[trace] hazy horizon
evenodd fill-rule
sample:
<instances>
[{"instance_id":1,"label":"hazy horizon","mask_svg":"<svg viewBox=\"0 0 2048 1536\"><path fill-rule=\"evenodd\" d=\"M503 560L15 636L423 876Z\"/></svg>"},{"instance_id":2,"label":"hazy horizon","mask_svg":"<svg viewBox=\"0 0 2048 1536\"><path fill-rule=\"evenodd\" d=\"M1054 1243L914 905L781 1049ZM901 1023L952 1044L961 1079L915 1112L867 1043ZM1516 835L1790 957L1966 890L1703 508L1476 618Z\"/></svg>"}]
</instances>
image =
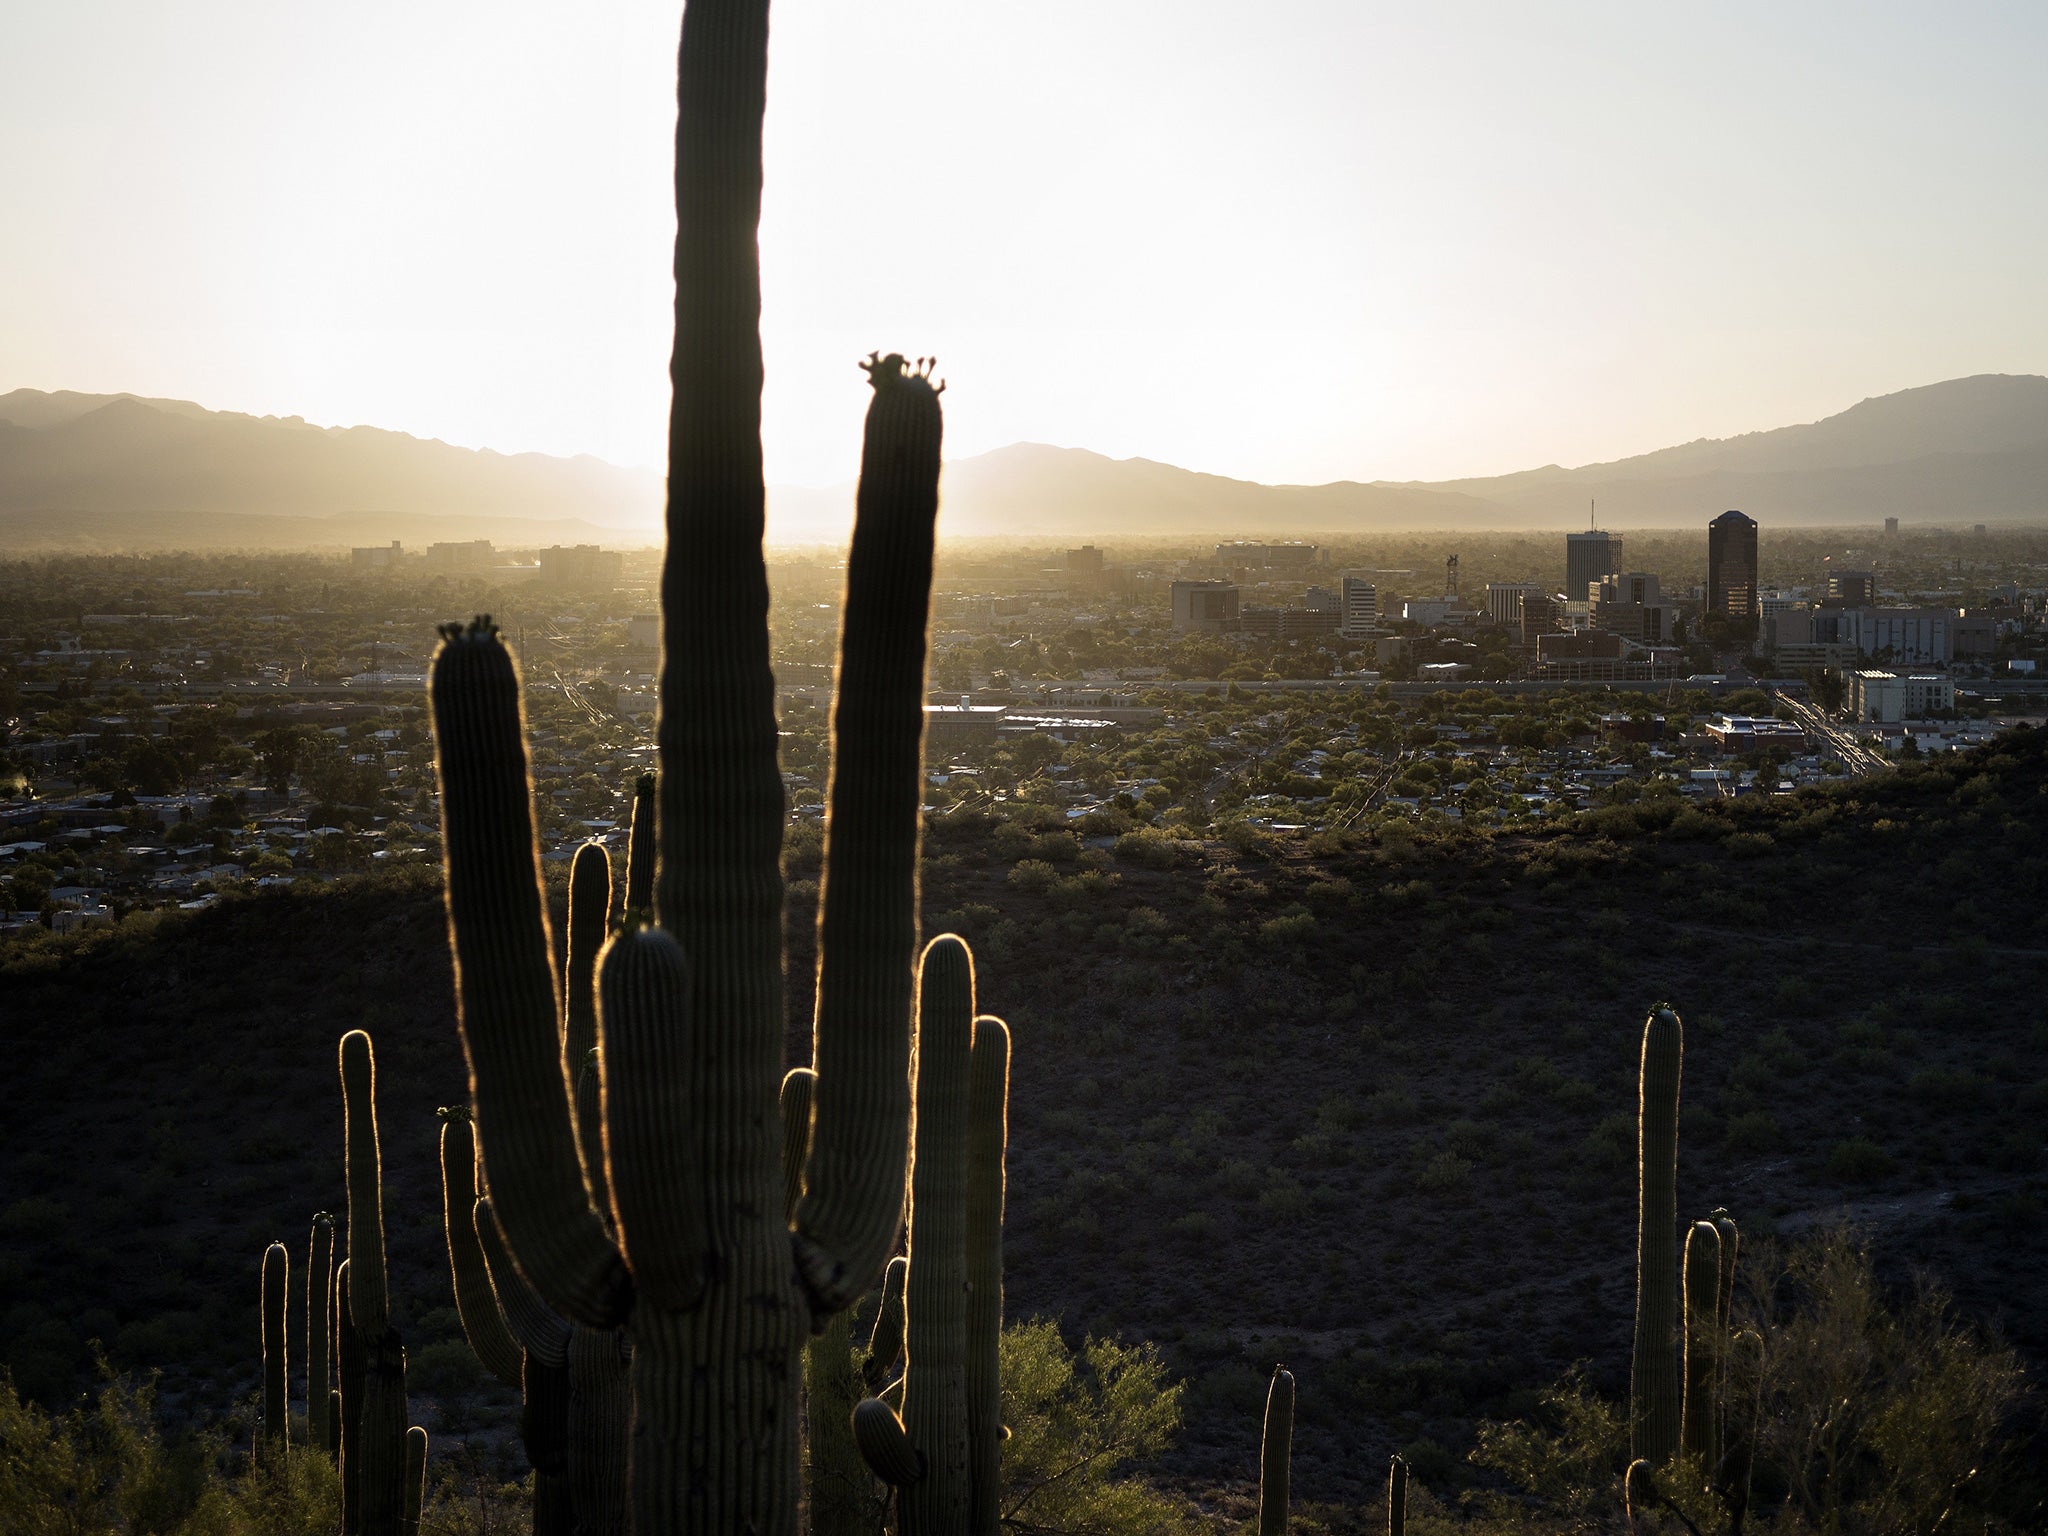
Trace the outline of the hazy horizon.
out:
<instances>
[{"instance_id":1,"label":"hazy horizon","mask_svg":"<svg viewBox=\"0 0 2048 1536\"><path fill-rule=\"evenodd\" d=\"M1442 479L1609 460L1675 443L1815 420L1862 399L1948 377L2048 371L2048 209L2017 191L2048 179L2048 111L2033 84L2048 56L2048 15L2020 5L1651 13L1604 5L1449 5L1418 16L1302 0L1244 18L1214 3L953 7L917 0L848 12L811 0L780 0L775 15L763 233L769 480L789 487L840 485L853 474L864 385L853 362L874 346L938 354L947 375L951 457L1032 440L1273 484ZM165 11L102 0L0 19L0 128L20 150L0 170L0 348L13 386L195 398L217 408L379 426L462 445L658 464L666 415L674 4L567 14L533 3L302 13L217 1Z\"/></svg>"}]
</instances>

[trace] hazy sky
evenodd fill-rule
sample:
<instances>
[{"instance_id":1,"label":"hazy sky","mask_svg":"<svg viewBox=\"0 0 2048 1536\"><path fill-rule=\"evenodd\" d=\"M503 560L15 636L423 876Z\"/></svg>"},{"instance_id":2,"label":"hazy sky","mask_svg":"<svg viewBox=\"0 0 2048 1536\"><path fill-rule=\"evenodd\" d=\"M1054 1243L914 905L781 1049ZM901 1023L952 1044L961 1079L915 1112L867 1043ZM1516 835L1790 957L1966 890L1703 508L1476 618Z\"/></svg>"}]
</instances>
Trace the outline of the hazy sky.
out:
<instances>
[{"instance_id":1,"label":"hazy sky","mask_svg":"<svg viewBox=\"0 0 2048 1536\"><path fill-rule=\"evenodd\" d=\"M2048 370L2048 4L1374 2L1366 0L776 0L763 251L770 479L825 484L853 473L865 390L854 361L875 346L941 357L953 456L1032 438L1270 481L1439 477L1595 459L1826 415L1866 396L1969 373ZM667 397L674 4L632 0L359 0L344 7L264 0L0 0L0 385L171 394L226 408L399 428L461 443L659 462Z\"/></svg>"}]
</instances>

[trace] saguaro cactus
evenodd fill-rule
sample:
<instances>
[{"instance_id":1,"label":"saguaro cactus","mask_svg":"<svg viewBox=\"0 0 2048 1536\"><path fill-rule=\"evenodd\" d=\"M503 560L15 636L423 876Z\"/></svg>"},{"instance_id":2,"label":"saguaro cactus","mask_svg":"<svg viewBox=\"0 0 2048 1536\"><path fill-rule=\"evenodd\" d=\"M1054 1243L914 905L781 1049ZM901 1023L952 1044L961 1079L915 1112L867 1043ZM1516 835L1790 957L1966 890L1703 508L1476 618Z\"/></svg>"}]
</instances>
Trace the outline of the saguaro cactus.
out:
<instances>
[{"instance_id":1,"label":"saguaro cactus","mask_svg":"<svg viewBox=\"0 0 2048 1536\"><path fill-rule=\"evenodd\" d=\"M1405 1536L1405 1512L1408 1470L1404 1458L1394 1454L1389 1461L1387 1493L1387 1536Z\"/></svg>"},{"instance_id":2,"label":"saguaro cactus","mask_svg":"<svg viewBox=\"0 0 2048 1536\"><path fill-rule=\"evenodd\" d=\"M336 1271L335 1335L339 1386L335 1401L338 1428L336 1450L341 1470L342 1536L362 1536L362 1518L358 1483L355 1471L359 1468L366 1360L360 1339L351 1319L347 1298L350 1266L345 1257Z\"/></svg>"},{"instance_id":3,"label":"saguaro cactus","mask_svg":"<svg viewBox=\"0 0 2048 1536\"><path fill-rule=\"evenodd\" d=\"M1631 1380L1631 1440L1633 1456L1659 1466L1679 1448L1682 1407L1678 1289L1676 1166L1683 1027L1674 1010L1660 1006L1652 1011L1645 1024L1641 1057L1639 1101L1639 1211L1637 1257L1637 1298Z\"/></svg>"},{"instance_id":4,"label":"saguaro cactus","mask_svg":"<svg viewBox=\"0 0 2048 1536\"><path fill-rule=\"evenodd\" d=\"M642 774L636 781L630 821L627 882L624 904L626 912L652 916L654 901L654 875L656 864L656 780L653 774Z\"/></svg>"},{"instance_id":5,"label":"saguaro cactus","mask_svg":"<svg viewBox=\"0 0 2048 1536\"><path fill-rule=\"evenodd\" d=\"M271 1243L264 1255L261 1278L261 1319L264 1377L264 1404L262 1434L267 1446L278 1455L284 1451L288 1438L288 1392L287 1305L289 1270L288 1252L281 1243Z\"/></svg>"},{"instance_id":6,"label":"saguaro cactus","mask_svg":"<svg viewBox=\"0 0 2048 1536\"><path fill-rule=\"evenodd\" d=\"M974 1499L968 1399L968 1283L967 1230L970 1098L975 1023L972 961L964 943L949 935L932 940L921 966L916 1063L916 1136L912 1159L908 1269L905 1285L905 1363L901 1416L872 1398L856 1410L856 1437L875 1474L898 1488L898 1524L903 1536L949 1536L966 1530Z\"/></svg>"},{"instance_id":7,"label":"saguaro cactus","mask_svg":"<svg viewBox=\"0 0 2048 1536\"><path fill-rule=\"evenodd\" d=\"M781 843L784 817L768 646L761 461L758 231L767 32L767 0L692 0L685 13L678 73L676 300L660 719L658 927L635 927L613 939L600 966L599 1061L613 1235L586 1190L556 1029L556 992L538 872L515 667L487 623L451 633L434 661L432 688L459 1013L488 1188L517 1265L554 1309L585 1328L632 1327L635 1525L643 1532L792 1532L797 1502L797 1387L803 1339L873 1284L898 1236L908 1129L908 1015L916 920L923 670L940 441L938 389L897 357L875 360L844 612L828 816L813 1064L820 1075L805 1193L793 1223L783 1220L775 1125L783 1023Z\"/></svg>"},{"instance_id":8,"label":"saguaro cactus","mask_svg":"<svg viewBox=\"0 0 2048 1536\"><path fill-rule=\"evenodd\" d=\"M334 1297L334 1223L331 1215L322 1211L312 1219L305 1293L306 1395L309 1445L325 1452L331 1436L330 1403L332 1332Z\"/></svg>"},{"instance_id":9,"label":"saguaro cactus","mask_svg":"<svg viewBox=\"0 0 2048 1536\"><path fill-rule=\"evenodd\" d=\"M967 1267L966 1376L971 1482L969 1531L975 1536L997 1536L1000 1526L1000 1446L1003 1438L999 1364L1003 1301L1003 1227L1010 1041L1007 1026L999 1019L986 1016L975 1019L970 1074L965 1246Z\"/></svg>"},{"instance_id":10,"label":"saguaro cactus","mask_svg":"<svg viewBox=\"0 0 2048 1536\"><path fill-rule=\"evenodd\" d=\"M879 1393L894 1371L902 1355L905 1328L904 1301L908 1270L908 1259L897 1255L885 1270L881 1297L862 1367L862 1377L870 1391Z\"/></svg>"},{"instance_id":11,"label":"saguaro cactus","mask_svg":"<svg viewBox=\"0 0 2048 1536\"><path fill-rule=\"evenodd\" d=\"M403 1519L404 1443L409 1423L404 1346L390 1323L386 1272L380 1160L375 1109L375 1069L371 1037L359 1030L346 1033L340 1044L340 1065L346 1113L347 1183L349 1201L347 1310L363 1364L360 1418L352 1463L344 1440L344 1478L355 1485L362 1536L398 1536Z\"/></svg>"},{"instance_id":12,"label":"saguaro cactus","mask_svg":"<svg viewBox=\"0 0 2048 1536\"><path fill-rule=\"evenodd\" d=\"M1710 1474L1718 1458L1718 1395L1721 1348L1719 1293L1722 1267L1719 1230L1712 1221L1698 1221L1687 1232L1683 1263L1685 1342L1684 1347L1684 1393L1682 1407L1682 1442L1685 1453L1701 1462Z\"/></svg>"},{"instance_id":13,"label":"saguaro cactus","mask_svg":"<svg viewBox=\"0 0 2048 1536\"><path fill-rule=\"evenodd\" d=\"M419 1536L425 1493L428 1435L423 1427L415 1425L407 1430L404 1443L403 1503L401 1526L402 1536Z\"/></svg>"},{"instance_id":14,"label":"saguaro cactus","mask_svg":"<svg viewBox=\"0 0 2048 1536\"><path fill-rule=\"evenodd\" d=\"M1294 1412L1294 1377L1283 1367L1276 1367L1270 1383L1262 1434L1258 1528L1259 1536L1285 1536L1288 1524L1291 1440Z\"/></svg>"}]
</instances>

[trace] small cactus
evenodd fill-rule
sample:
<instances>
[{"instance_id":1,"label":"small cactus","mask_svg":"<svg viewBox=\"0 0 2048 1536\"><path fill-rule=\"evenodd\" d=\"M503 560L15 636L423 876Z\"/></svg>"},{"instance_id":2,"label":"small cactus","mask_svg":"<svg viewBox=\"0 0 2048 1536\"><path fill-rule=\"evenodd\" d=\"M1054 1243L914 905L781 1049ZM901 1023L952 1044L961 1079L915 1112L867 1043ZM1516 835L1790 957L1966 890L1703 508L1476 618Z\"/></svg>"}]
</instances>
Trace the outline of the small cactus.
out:
<instances>
[{"instance_id":1,"label":"small cactus","mask_svg":"<svg viewBox=\"0 0 2048 1536\"><path fill-rule=\"evenodd\" d=\"M881 1297L861 1369L866 1386L871 1393L879 1393L894 1373L902 1355L904 1336L904 1296L908 1271L908 1259L897 1255L885 1270Z\"/></svg>"},{"instance_id":2,"label":"small cactus","mask_svg":"<svg viewBox=\"0 0 2048 1536\"><path fill-rule=\"evenodd\" d=\"M264 1398L262 1433L266 1445L275 1455L284 1452L288 1438L288 1389L287 1300L289 1288L289 1257L283 1244L273 1242L265 1251L261 1272L261 1323L263 1354Z\"/></svg>"},{"instance_id":3,"label":"small cactus","mask_svg":"<svg viewBox=\"0 0 2048 1536\"><path fill-rule=\"evenodd\" d=\"M1291 1442L1294 1413L1295 1384L1292 1374L1283 1367L1276 1367L1271 1379L1262 1432L1260 1486L1258 1512L1258 1536L1285 1536L1288 1526L1290 1490Z\"/></svg>"},{"instance_id":4,"label":"small cactus","mask_svg":"<svg viewBox=\"0 0 2048 1536\"><path fill-rule=\"evenodd\" d=\"M1387 1536L1405 1536L1405 1518L1408 1469L1404 1459L1397 1454L1389 1457L1387 1493Z\"/></svg>"},{"instance_id":5,"label":"small cactus","mask_svg":"<svg viewBox=\"0 0 2048 1536\"><path fill-rule=\"evenodd\" d=\"M1649 1014L1643 1033L1639 1106L1639 1209L1637 1259L1637 1299L1631 1378L1630 1413L1632 1454L1654 1466L1669 1460L1680 1448L1682 1407L1677 1235L1676 1166L1683 1028L1675 1011L1661 1005Z\"/></svg>"}]
</instances>

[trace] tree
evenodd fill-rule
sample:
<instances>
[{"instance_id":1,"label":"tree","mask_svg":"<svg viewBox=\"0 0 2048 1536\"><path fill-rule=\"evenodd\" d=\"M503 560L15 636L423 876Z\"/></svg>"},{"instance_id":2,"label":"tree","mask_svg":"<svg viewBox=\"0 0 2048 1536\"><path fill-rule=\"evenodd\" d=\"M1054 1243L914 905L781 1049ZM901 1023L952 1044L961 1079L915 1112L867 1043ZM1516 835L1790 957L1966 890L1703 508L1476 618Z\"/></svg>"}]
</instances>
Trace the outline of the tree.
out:
<instances>
[{"instance_id":1,"label":"tree","mask_svg":"<svg viewBox=\"0 0 2048 1536\"><path fill-rule=\"evenodd\" d=\"M287 793L303 756L306 744L304 730L294 727L274 727L258 734L251 743L260 762L266 788L276 794Z\"/></svg>"},{"instance_id":2,"label":"tree","mask_svg":"<svg viewBox=\"0 0 2048 1536\"><path fill-rule=\"evenodd\" d=\"M1002 1519L1006 1528L1019 1532L1111 1536L1194 1531L1197 1527L1191 1508L1136 1478L1115 1476L1122 1468L1165 1452L1180 1427L1182 1385L1170 1382L1155 1349L1149 1344L1127 1347L1108 1340L1087 1340L1078 1355L1066 1346L1055 1323L1041 1320L1006 1326L1001 1341L1002 1416L1011 1433L1002 1451Z\"/></svg>"}]
</instances>

